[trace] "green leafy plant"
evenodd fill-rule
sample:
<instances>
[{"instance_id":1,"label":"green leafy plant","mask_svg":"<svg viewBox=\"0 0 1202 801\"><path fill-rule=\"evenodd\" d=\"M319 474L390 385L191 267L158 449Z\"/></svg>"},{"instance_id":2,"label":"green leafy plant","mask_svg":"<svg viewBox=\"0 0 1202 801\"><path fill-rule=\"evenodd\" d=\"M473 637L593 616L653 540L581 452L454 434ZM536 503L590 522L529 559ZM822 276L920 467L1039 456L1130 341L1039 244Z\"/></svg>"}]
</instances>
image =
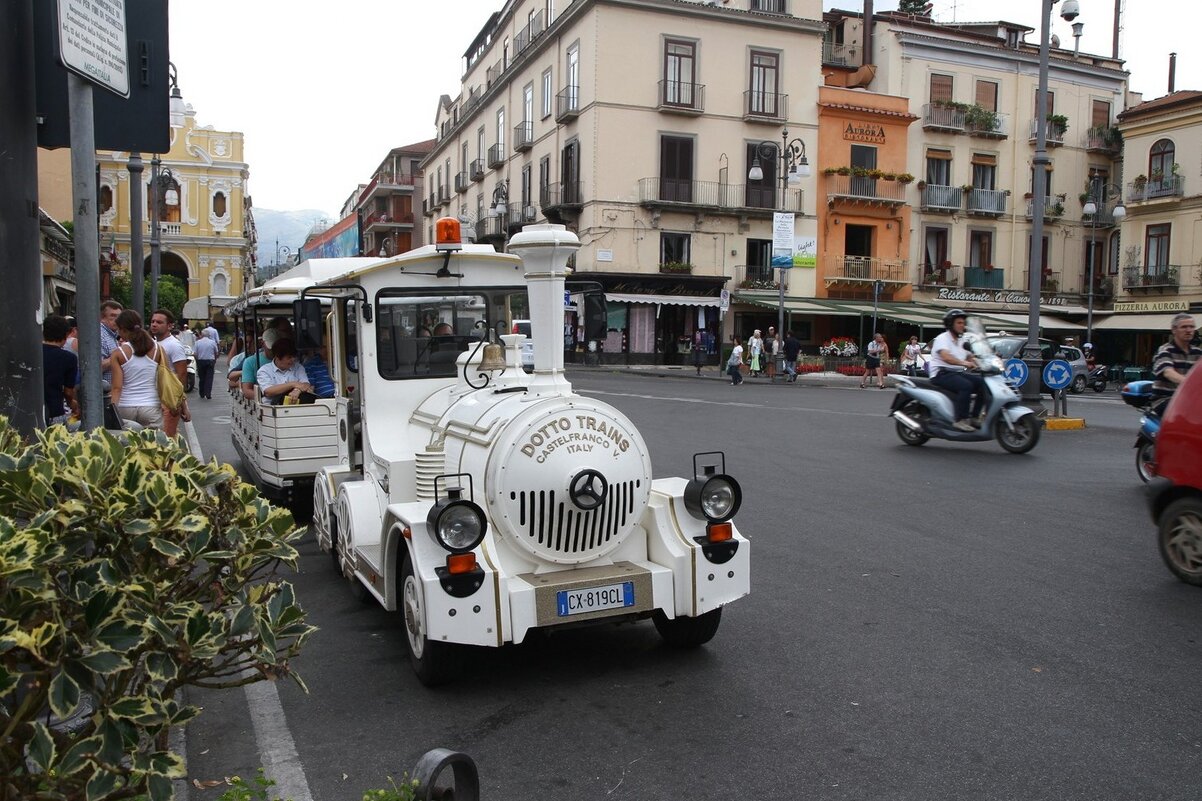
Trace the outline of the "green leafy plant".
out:
<instances>
[{"instance_id":1,"label":"green leafy plant","mask_svg":"<svg viewBox=\"0 0 1202 801\"><path fill-rule=\"evenodd\" d=\"M271 787L275 786L276 782L266 777L263 768L259 768L255 778L249 782L238 776L234 776L228 779L229 787L218 797L218 801L282 801L278 797L271 799L269 793Z\"/></svg>"},{"instance_id":2,"label":"green leafy plant","mask_svg":"<svg viewBox=\"0 0 1202 801\"><path fill-rule=\"evenodd\" d=\"M965 109L965 126L973 130L986 133L993 132L999 129L1000 118L997 112L992 111L980 105L975 104Z\"/></svg>"},{"instance_id":3,"label":"green leafy plant","mask_svg":"<svg viewBox=\"0 0 1202 801\"><path fill-rule=\"evenodd\" d=\"M665 273L687 274L692 272L693 266L687 262L668 262L660 265L660 272Z\"/></svg>"},{"instance_id":4,"label":"green leafy plant","mask_svg":"<svg viewBox=\"0 0 1202 801\"><path fill-rule=\"evenodd\" d=\"M1066 115L1060 114L1049 114L1046 119L1049 125L1056 129L1063 135L1068 129L1068 119Z\"/></svg>"},{"instance_id":5,"label":"green leafy plant","mask_svg":"<svg viewBox=\"0 0 1202 801\"><path fill-rule=\"evenodd\" d=\"M302 535L287 512L271 506L229 466L199 462L175 440L155 431L132 432L119 439L103 431L73 434L54 426L28 444L0 417L0 732L0 799L115 799L141 797L162 801L172 796L171 780L183 775L183 761L166 747L167 730L193 719L201 710L175 701L176 691L185 686L225 688L289 676L304 686L288 665L312 631L289 583L275 576L280 565L295 566L297 555L292 543ZM50 715L75 723L71 734L48 720Z\"/></svg>"},{"instance_id":6,"label":"green leafy plant","mask_svg":"<svg viewBox=\"0 0 1202 801\"><path fill-rule=\"evenodd\" d=\"M903 184L908 184L914 182L915 178L914 174L906 173L900 173L895 176L895 180Z\"/></svg>"},{"instance_id":7,"label":"green leafy plant","mask_svg":"<svg viewBox=\"0 0 1202 801\"><path fill-rule=\"evenodd\" d=\"M363 794L362 801L414 801L420 783L415 779L409 779L404 775L399 785L390 777L388 776L389 788L369 790Z\"/></svg>"}]
</instances>

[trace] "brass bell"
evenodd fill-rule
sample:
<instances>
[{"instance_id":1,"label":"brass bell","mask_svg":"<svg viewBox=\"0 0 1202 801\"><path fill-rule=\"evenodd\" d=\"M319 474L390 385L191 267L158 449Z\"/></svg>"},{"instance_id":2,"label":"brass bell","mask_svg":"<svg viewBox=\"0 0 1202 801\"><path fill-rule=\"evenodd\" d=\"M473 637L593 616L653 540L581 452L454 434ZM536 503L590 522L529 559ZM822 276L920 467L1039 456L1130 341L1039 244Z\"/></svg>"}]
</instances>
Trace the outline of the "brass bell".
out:
<instances>
[{"instance_id":1,"label":"brass bell","mask_svg":"<svg viewBox=\"0 0 1202 801\"><path fill-rule=\"evenodd\" d=\"M484 346L483 353L479 369L481 372L490 371L501 371L507 368L505 357L504 347L496 343L490 343Z\"/></svg>"}]
</instances>

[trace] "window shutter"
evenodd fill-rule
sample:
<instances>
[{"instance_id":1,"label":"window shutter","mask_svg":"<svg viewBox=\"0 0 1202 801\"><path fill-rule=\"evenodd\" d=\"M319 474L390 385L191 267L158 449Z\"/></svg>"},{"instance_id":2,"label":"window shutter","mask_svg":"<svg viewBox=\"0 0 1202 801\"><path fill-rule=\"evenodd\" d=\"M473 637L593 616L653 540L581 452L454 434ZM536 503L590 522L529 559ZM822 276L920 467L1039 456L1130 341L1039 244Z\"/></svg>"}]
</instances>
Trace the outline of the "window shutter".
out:
<instances>
[{"instance_id":1,"label":"window shutter","mask_svg":"<svg viewBox=\"0 0 1202 801\"><path fill-rule=\"evenodd\" d=\"M928 149L925 156L930 159L952 160L952 153L950 150Z\"/></svg>"},{"instance_id":2,"label":"window shutter","mask_svg":"<svg viewBox=\"0 0 1202 801\"><path fill-rule=\"evenodd\" d=\"M997 156L992 154L985 154L973 153L971 163L975 165L992 166L996 166L997 162Z\"/></svg>"},{"instance_id":3,"label":"window shutter","mask_svg":"<svg viewBox=\"0 0 1202 801\"><path fill-rule=\"evenodd\" d=\"M930 77L930 87L929 98L930 102L948 102L952 101L953 80L952 76L946 75L932 74Z\"/></svg>"},{"instance_id":4,"label":"window shutter","mask_svg":"<svg viewBox=\"0 0 1202 801\"><path fill-rule=\"evenodd\" d=\"M1110 103L1106 101L1092 100L1092 107L1091 124L1093 127L1104 128L1110 127L1111 123L1110 118Z\"/></svg>"},{"instance_id":5,"label":"window shutter","mask_svg":"<svg viewBox=\"0 0 1202 801\"><path fill-rule=\"evenodd\" d=\"M998 88L998 84L990 81L978 80L976 83L976 95L975 100L976 104L992 112L997 112Z\"/></svg>"}]
</instances>

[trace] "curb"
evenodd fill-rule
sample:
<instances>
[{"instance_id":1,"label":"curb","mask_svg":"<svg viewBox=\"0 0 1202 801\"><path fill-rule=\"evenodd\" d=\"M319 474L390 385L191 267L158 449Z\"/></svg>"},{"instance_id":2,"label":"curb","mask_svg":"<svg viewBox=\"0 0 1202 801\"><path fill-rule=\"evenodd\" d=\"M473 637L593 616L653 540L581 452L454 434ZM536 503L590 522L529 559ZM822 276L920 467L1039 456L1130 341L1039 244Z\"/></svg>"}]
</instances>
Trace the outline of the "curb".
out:
<instances>
[{"instance_id":1,"label":"curb","mask_svg":"<svg viewBox=\"0 0 1202 801\"><path fill-rule=\"evenodd\" d=\"M1048 430L1058 431L1069 430L1083 430L1087 427L1084 418L1069 418L1059 417L1057 418L1049 417L1045 419L1045 428Z\"/></svg>"},{"instance_id":2,"label":"curb","mask_svg":"<svg viewBox=\"0 0 1202 801\"><path fill-rule=\"evenodd\" d=\"M602 366L572 369L571 373L576 374L601 373L677 379L701 379L729 383L729 377L724 373L704 373L699 376L695 373L689 373L686 369L676 370L661 368L640 369L635 367L611 366ZM820 387L839 386L845 383L832 376L827 376L822 379L813 379L800 377L794 384ZM776 385L786 386L791 382L754 379L745 375L745 381L751 384L767 386ZM846 383L851 384L858 380L858 377L849 377Z\"/></svg>"}]
</instances>

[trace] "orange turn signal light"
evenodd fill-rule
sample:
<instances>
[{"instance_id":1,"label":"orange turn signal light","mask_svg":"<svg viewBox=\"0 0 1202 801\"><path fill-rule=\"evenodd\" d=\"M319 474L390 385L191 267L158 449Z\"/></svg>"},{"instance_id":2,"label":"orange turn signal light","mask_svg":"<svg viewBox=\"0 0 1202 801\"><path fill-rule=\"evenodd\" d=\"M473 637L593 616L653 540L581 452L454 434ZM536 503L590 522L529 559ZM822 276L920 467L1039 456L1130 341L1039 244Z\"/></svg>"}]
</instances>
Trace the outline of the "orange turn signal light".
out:
<instances>
[{"instance_id":1,"label":"orange turn signal light","mask_svg":"<svg viewBox=\"0 0 1202 801\"><path fill-rule=\"evenodd\" d=\"M461 226L459 220L453 217L444 217L437 220L435 226L435 242L437 250L459 250L462 246Z\"/></svg>"},{"instance_id":2,"label":"orange turn signal light","mask_svg":"<svg viewBox=\"0 0 1202 801\"><path fill-rule=\"evenodd\" d=\"M712 543L717 542L724 542L733 539L733 526L730 521L718 523L709 523L706 530L708 541Z\"/></svg>"},{"instance_id":3,"label":"orange turn signal light","mask_svg":"<svg viewBox=\"0 0 1202 801\"><path fill-rule=\"evenodd\" d=\"M477 561L474 553L469 552L458 554L448 554L446 561L446 567L449 573L453 575L469 573L476 569L477 565Z\"/></svg>"}]
</instances>

